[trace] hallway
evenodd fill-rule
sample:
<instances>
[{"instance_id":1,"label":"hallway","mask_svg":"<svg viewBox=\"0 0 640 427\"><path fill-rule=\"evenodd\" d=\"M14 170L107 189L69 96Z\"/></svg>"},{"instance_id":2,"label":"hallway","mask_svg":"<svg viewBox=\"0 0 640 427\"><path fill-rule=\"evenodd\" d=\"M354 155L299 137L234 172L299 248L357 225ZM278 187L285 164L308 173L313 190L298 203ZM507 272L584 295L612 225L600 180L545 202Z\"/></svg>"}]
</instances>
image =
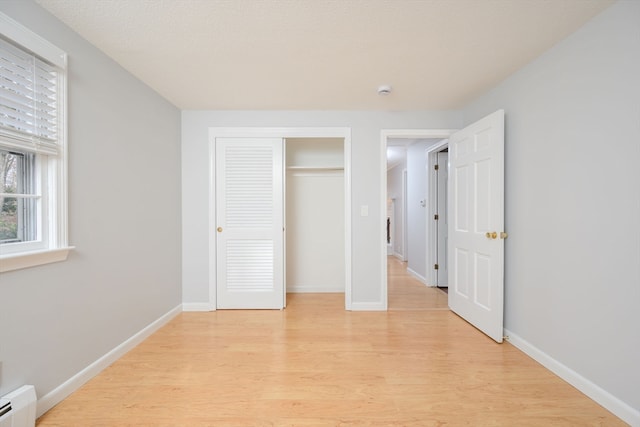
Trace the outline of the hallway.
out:
<instances>
[{"instance_id":1,"label":"hallway","mask_svg":"<svg viewBox=\"0 0 640 427\"><path fill-rule=\"evenodd\" d=\"M391 311L409 311L448 310L448 296L446 292L438 288L426 286L413 276L407 272L407 263L401 261L397 258L392 256L387 256L388 280L388 309Z\"/></svg>"}]
</instances>

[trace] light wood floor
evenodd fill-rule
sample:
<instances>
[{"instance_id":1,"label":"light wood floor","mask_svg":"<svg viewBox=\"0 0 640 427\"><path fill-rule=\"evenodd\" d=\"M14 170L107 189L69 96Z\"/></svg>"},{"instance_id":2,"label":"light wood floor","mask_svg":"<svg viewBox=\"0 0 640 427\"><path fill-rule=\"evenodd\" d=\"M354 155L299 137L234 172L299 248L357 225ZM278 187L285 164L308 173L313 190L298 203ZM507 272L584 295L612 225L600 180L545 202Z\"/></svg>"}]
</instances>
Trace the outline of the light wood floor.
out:
<instances>
[{"instance_id":1,"label":"light wood floor","mask_svg":"<svg viewBox=\"0 0 640 427\"><path fill-rule=\"evenodd\" d=\"M407 273L407 264L394 257L388 257L388 309L393 311L402 310L448 310L448 295L442 290L432 287L427 287L412 276Z\"/></svg>"},{"instance_id":2,"label":"light wood floor","mask_svg":"<svg viewBox=\"0 0 640 427\"><path fill-rule=\"evenodd\" d=\"M625 425L611 414L507 343L498 345L449 311L443 291L417 286L402 270L403 264L390 260L389 272L391 277L389 303L396 310L387 312L345 312L343 294L289 294L287 309L282 311L220 311L208 313L183 313L38 420L37 426L432 426L613 426Z\"/></svg>"}]
</instances>

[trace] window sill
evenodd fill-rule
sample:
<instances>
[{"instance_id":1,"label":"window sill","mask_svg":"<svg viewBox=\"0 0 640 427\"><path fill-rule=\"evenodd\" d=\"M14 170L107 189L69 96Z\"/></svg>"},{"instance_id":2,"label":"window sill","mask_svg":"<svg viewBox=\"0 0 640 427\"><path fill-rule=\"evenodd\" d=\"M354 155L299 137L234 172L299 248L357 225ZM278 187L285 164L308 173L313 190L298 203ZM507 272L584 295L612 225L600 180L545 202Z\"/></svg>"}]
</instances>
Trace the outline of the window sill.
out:
<instances>
[{"instance_id":1,"label":"window sill","mask_svg":"<svg viewBox=\"0 0 640 427\"><path fill-rule=\"evenodd\" d=\"M67 259L70 250L74 249L74 247L66 247L62 248L50 249L23 253L0 256L0 273L26 268L57 262L64 261Z\"/></svg>"}]
</instances>

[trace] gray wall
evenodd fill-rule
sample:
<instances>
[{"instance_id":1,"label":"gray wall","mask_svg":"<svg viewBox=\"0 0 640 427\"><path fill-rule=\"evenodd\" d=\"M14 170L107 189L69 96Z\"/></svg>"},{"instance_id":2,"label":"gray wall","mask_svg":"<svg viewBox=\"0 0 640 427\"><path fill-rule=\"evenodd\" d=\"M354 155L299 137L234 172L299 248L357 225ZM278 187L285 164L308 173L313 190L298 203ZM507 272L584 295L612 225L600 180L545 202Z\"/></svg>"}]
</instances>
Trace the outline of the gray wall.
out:
<instances>
[{"instance_id":1,"label":"gray wall","mask_svg":"<svg viewBox=\"0 0 640 427\"><path fill-rule=\"evenodd\" d=\"M407 238L408 256L407 268L423 278L426 283L427 278L426 271L426 251L427 245L426 238L427 190L426 147L432 143L428 140L419 140L409 145L407 152L407 223L408 229ZM420 201L425 201L425 206L421 205Z\"/></svg>"},{"instance_id":2,"label":"gray wall","mask_svg":"<svg viewBox=\"0 0 640 427\"><path fill-rule=\"evenodd\" d=\"M180 112L30 0L0 1L1 11L69 53L69 218L70 244L77 247L65 262L0 274L0 396L23 384L34 384L40 398L118 345L181 303L180 268Z\"/></svg>"},{"instance_id":3,"label":"gray wall","mask_svg":"<svg viewBox=\"0 0 640 427\"><path fill-rule=\"evenodd\" d=\"M506 242L505 303L505 327L525 340L636 409L640 408L640 186L640 1L623 1L615 4L558 45L464 109L465 124L500 108L506 111L506 229L510 235Z\"/></svg>"},{"instance_id":4,"label":"gray wall","mask_svg":"<svg viewBox=\"0 0 640 427\"><path fill-rule=\"evenodd\" d=\"M350 127L352 132L352 299L354 303L380 303L382 284L381 250L385 248L385 219L380 215L384 201L383 177L387 170L381 170L381 129L446 128L458 128L460 123L460 114L456 112L388 112L320 111L183 111L182 133L183 261L183 299L185 303L209 303L209 266L208 231L209 207L208 203L209 161L208 127ZM369 205L369 217L360 217L361 205Z\"/></svg>"}]
</instances>

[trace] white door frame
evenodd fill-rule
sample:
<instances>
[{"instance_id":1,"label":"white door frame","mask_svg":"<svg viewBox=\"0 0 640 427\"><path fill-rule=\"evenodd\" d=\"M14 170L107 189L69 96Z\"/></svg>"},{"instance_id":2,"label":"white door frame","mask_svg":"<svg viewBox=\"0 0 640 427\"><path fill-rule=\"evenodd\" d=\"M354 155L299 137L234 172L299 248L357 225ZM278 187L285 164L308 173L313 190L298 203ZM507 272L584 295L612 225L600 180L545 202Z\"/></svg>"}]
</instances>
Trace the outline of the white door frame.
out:
<instances>
[{"instance_id":1,"label":"white door frame","mask_svg":"<svg viewBox=\"0 0 640 427\"><path fill-rule=\"evenodd\" d=\"M433 267L437 262L437 230L438 224L433 219L435 212L434 208L437 204L437 183L435 179L436 172L433 168L437 161L437 153L448 146L449 141L446 139L426 149L426 153L428 161L428 166L427 181L429 210L427 216L427 252L427 272L426 276L429 286L437 286L437 275L436 271Z\"/></svg>"},{"instance_id":2,"label":"white door frame","mask_svg":"<svg viewBox=\"0 0 640 427\"><path fill-rule=\"evenodd\" d=\"M396 217L395 219L396 199L394 198L390 199L391 203L390 209L388 205L387 214L387 218L389 218L388 232L390 236L390 240L387 244L387 251L388 255L395 255L394 251L395 235L395 230L394 232Z\"/></svg>"},{"instance_id":3,"label":"white door frame","mask_svg":"<svg viewBox=\"0 0 640 427\"><path fill-rule=\"evenodd\" d=\"M215 144L216 138L228 137L247 138L273 137L284 138L342 138L344 142L345 227L345 310L351 310L352 302L352 283L351 226L352 222L351 213L351 128L345 127L245 127L209 127L209 192L208 215L209 225L208 229L209 235L208 247L209 261L209 304L213 311L216 306L216 257L216 202L215 179Z\"/></svg>"},{"instance_id":4,"label":"white door frame","mask_svg":"<svg viewBox=\"0 0 640 427\"><path fill-rule=\"evenodd\" d=\"M380 155L380 163L379 167L381 179L380 191L381 191L379 212L381 214L380 218L384 218L386 223L386 209L387 175L386 152L389 139L435 139L439 138L448 139L457 129L383 129L381 132ZM384 310L388 310L388 290L387 269L386 224L382 224L379 228L380 232L380 236L379 241L381 245L380 258L382 285L381 293ZM427 230L429 229L427 223Z\"/></svg>"}]
</instances>

